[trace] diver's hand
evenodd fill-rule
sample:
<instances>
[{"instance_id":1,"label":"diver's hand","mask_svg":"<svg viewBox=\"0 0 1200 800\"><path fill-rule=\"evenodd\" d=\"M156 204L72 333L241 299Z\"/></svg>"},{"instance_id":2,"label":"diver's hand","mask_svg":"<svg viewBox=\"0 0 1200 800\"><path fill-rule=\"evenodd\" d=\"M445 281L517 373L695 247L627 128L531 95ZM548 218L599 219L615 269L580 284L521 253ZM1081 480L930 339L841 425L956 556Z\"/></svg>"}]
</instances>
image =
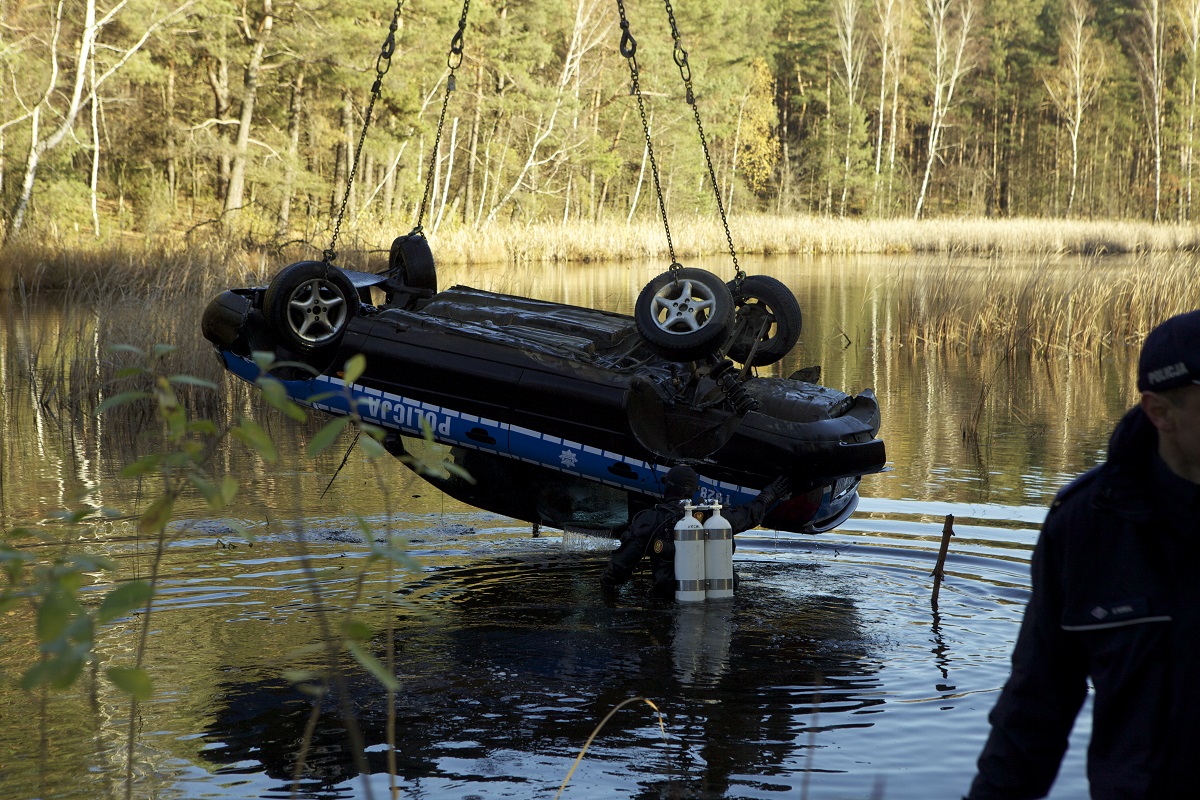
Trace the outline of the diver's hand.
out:
<instances>
[{"instance_id":1,"label":"diver's hand","mask_svg":"<svg viewBox=\"0 0 1200 800\"><path fill-rule=\"evenodd\" d=\"M768 508L778 502L790 498L792 493L792 488L789 479L785 476L780 476L765 487L760 494L759 497L764 500Z\"/></svg>"}]
</instances>

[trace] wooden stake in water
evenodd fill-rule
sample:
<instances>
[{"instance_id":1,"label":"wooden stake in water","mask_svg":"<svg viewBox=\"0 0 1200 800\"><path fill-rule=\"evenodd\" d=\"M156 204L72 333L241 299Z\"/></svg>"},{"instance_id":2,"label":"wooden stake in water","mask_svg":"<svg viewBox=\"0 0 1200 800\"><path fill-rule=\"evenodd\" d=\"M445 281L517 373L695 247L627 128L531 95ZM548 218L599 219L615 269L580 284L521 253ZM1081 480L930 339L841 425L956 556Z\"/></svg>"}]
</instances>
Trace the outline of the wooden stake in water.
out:
<instances>
[{"instance_id":1,"label":"wooden stake in water","mask_svg":"<svg viewBox=\"0 0 1200 800\"><path fill-rule=\"evenodd\" d=\"M945 519L939 553L935 567L932 573L934 580L931 602L932 610L937 611L940 587L944 574L944 565L948 552L950 540L953 535L953 515L947 514Z\"/></svg>"}]
</instances>

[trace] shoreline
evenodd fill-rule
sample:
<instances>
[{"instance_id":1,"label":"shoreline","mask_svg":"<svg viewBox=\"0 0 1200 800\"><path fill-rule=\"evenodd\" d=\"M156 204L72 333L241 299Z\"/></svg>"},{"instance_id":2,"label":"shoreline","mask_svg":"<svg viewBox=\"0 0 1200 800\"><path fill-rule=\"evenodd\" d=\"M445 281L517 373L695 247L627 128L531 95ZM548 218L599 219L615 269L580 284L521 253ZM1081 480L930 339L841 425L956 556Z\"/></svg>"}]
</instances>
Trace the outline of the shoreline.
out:
<instances>
[{"instance_id":1,"label":"shoreline","mask_svg":"<svg viewBox=\"0 0 1200 800\"><path fill-rule=\"evenodd\" d=\"M902 219L874 220L756 214L731 217L729 227L738 256L907 254L1000 256L1081 254L1098 258L1108 255L1200 251L1200 226L1107 220L1005 219L968 218L921 220ZM196 238L181 233L150 237L132 234L98 240L82 237L23 242L5 247L0 262L0 290L43 291L110 288L116 282L129 292L188 281L201 288L243 284L272 275L283 263L320 258L328 236L323 232L313 232L311 239L284 243L256 242L244 234L212 232ZM440 265L452 266L516 266L540 263L587 263L655 260L671 263L664 227L655 219L628 223L580 223L532 225L495 225L482 230L448 226L426 233ZM361 225L344 232L337 265L370 272L384 270L391 240L409 231L405 225ZM719 218L678 218L671 228L676 261L728 257L729 247Z\"/></svg>"}]
</instances>

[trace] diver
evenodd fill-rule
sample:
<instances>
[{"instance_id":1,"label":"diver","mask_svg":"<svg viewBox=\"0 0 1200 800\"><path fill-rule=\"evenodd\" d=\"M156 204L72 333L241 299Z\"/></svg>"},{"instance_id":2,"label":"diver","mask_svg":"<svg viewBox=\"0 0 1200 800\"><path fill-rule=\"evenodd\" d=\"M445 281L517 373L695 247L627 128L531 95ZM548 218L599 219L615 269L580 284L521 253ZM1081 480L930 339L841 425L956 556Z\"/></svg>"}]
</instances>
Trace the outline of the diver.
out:
<instances>
[{"instance_id":1,"label":"diver","mask_svg":"<svg viewBox=\"0 0 1200 800\"><path fill-rule=\"evenodd\" d=\"M620 538L620 545L613 552L601 578L602 584L607 590L623 584L631 578L636 566L644 555L649 554L653 582L652 593L658 596L672 597L675 589L674 560L674 526L683 515L684 503L691 500L698 488L698 475L692 467L679 464L668 471L664 479L664 500L653 507L637 512ZM775 504L790 497L791 489L788 479L781 476L765 487L754 500L744 505L722 509L721 513L729 522L735 534L756 527Z\"/></svg>"}]
</instances>

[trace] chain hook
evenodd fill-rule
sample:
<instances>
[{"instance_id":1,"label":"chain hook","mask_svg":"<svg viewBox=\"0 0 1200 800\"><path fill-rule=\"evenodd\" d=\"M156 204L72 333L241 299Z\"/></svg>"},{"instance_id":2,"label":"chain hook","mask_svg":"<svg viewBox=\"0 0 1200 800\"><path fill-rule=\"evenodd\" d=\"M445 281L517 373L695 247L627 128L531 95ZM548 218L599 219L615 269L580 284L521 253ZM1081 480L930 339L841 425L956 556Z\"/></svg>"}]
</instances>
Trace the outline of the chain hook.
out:
<instances>
[{"instance_id":1,"label":"chain hook","mask_svg":"<svg viewBox=\"0 0 1200 800\"><path fill-rule=\"evenodd\" d=\"M622 19L620 25L622 31L622 35L619 48L621 55L627 59L632 58L636 55L637 43L629 30L630 26L628 20Z\"/></svg>"}]
</instances>

